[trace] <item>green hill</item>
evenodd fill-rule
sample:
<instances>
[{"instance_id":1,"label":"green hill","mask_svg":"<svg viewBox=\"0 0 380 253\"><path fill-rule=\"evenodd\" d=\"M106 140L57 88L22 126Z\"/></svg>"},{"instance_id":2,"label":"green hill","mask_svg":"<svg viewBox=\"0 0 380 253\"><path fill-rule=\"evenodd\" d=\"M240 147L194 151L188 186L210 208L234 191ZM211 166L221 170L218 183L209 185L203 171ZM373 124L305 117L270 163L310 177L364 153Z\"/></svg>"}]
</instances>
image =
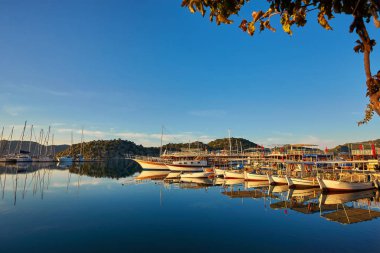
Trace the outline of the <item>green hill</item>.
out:
<instances>
[{"instance_id":1,"label":"green hill","mask_svg":"<svg viewBox=\"0 0 380 253\"><path fill-rule=\"evenodd\" d=\"M123 158L129 155L159 156L159 148L155 147L143 147L142 145L138 145L133 142L126 140L116 139L114 140L99 140L87 142L83 143L83 155L85 159L106 159ZM81 153L81 144L75 144L63 151L57 154L57 156L61 156L68 155L75 156Z\"/></svg>"}]
</instances>

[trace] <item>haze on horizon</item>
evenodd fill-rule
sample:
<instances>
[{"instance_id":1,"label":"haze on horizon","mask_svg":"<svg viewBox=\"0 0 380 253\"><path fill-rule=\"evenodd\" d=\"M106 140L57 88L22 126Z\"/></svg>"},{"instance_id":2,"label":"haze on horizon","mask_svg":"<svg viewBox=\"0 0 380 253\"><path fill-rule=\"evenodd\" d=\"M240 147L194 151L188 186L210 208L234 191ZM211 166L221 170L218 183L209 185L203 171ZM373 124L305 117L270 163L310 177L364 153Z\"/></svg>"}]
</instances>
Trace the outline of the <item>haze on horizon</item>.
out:
<instances>
[{"instance_id":1,"label":"haze on horizon","mask_svg":"<svg viewBox=\"0 0 380 253\"><path fill-rule=\"evenodd\" d=\"M325 31L310 17L308 26L302 29L295 29L292 37L279 30L275 33L265 32L249 37L237 28L238 24L230 26L217 26L179 6L181 1L164 1L158 6L156 1L94 1L90 4L86 1L3 1L0 6L0 127L5 126L6 139L12 126L16 126L15 138L19 137L24 121L35 125L38 134L40 128L52 126L56 144L70 143L70 132L74 130L74 143L80 142L80 131L84 127L85 141L96 139L127 139L146 146L160 146L161 125L165 126L164 142L208 141L228 136L228 129L232 129L232 136L245 138L259 144L312 143L319 144L322 149L349 142L376 139L380 138L379 117L375 117L368 125L358 127L356 122L362 119L367 101L364 92L364 75L362 55L352 52L356 35L348 33L349 19L342 17L331 22L334 31ZM372 57L372 66L380 66L379 52L376 47ZM246 9L255 9L252 1Z\"/></svg>"}]
</instances>

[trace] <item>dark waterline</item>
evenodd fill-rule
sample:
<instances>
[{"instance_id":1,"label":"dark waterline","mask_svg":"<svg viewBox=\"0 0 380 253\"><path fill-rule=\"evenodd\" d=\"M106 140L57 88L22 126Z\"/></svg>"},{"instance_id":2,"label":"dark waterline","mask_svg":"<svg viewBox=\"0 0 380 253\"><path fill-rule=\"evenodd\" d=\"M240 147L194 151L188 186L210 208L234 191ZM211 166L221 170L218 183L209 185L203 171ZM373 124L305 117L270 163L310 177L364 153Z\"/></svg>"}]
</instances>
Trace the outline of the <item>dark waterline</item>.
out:
<instances>
[{"instance_id":1,"label":"dark waterline","mask_svg":"<svg viewBox=\"0 0 380 253\"><path fill-rule=\"evenodd\" d=\"M380 219L376 218L366 221L355 223L355 217L342 218L334 215L335 211L367 210L368 215L361 218L375 217L380 210L380 206L376 199L376 192L367 192L350 195L348 199L353 200L343 205L332 205L319 208L320 193L316 191L306 196L293 191L293 197L288 200L289 191L277 192L280 188L272 190L267 187L249 188L244 184L212 186L207 180L203 184L185 183L165 183L160 180L136 182L133 177L139 175L139 168L132 161L113 161L106 163L96 163L58 167L54 164L15 166L0 166L0 224L1 252L254 252L380 252ZM340 218L341 223L332 220Z\"/></svg>"}]
</instances>

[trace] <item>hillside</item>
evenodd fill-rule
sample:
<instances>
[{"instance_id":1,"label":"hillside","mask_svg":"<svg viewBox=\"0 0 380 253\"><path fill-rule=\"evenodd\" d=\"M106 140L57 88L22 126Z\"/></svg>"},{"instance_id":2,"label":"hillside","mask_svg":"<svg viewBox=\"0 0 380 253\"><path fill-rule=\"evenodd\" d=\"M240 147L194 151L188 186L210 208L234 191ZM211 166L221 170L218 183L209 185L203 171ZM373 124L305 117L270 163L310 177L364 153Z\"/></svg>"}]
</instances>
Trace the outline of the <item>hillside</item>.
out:
<instances>
[{"instance_id":1,"label":"hillside","mask_svg":"<svg viewBox=\"0 0 380 253\"><path fill-rule=\"evenodd\" d=\"M232 150L236 150L239 149L239 151L242 146L243 150L249 148L255 148L259 146L259 145L248 140L243 138L231 138L231 142ZM229 146L230 146L229 142L229 138L225 138L221 139L217 139L208 143L209 148L212 150L229 150Z\"/></svg>"},{"instance_id":2,"label":"hillside","mask_svg":"<svg viewBox=\"0 0 380 253\"><path fill-rule=\"evenodd\" d=\"M146 148L141 145L138 145L133 142L125 140L118 139L116 140L99 140L87 142L83 143L83 154L84 158L89 159L93 158L98 159L123 158L129 155L159 156L159 148L155 147L148 147ZM68 155L75 156L81 153L81 144L74 144L71 148L67 148L67 149L57 154L57 156L61 156Z\"/></svg>"},{"instance_id":3,"label":"hillside","mask_svg":"<svg viewBox=\"0 0 380 253\"><path fill-rule=\"evenodd\" d=\"M29 151L29 144L30 146L31 155L37 155L41 149L42 154L46 154L45 153L49 154L61 152L69 147L69 145L55 145L51 146L51 145L47 146L34 142L29 143L29 141L24 141L21 146L21 150L28 151ZM0 155L4 155L9 153L9 149L11 153L18 153L20 148L20 142L18 141L8 141L4 140L0 142ZM10 148L9 147L10 144Z\"/></svg>"},{"instance_id":4,"label":"hillside","mask_svg":"<svg viewBox=\"0 0 380 253\"><path fill-rule=\"evenodd\" d=\"M349 148L352 147L352 149L359 149L359 145L362 144L365 149L370 149L372 143L376 145L376 147L380 147L380 139L375 139L377 140L366 141L350 143L346 143L341 145L339 145L332 149L330 150L336 153L344 152L348 152Z\"/></svg>"}]
</instances>

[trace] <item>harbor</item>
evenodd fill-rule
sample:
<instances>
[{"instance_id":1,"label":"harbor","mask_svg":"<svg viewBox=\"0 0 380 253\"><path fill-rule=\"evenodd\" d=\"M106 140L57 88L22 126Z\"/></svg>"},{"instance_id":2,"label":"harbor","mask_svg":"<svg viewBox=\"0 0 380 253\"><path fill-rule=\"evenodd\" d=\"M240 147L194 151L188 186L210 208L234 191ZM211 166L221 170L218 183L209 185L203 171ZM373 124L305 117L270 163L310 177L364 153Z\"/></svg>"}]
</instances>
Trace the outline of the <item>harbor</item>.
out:
<instances>
[{"instance_id":1,"label":"harbor","mask_svg":"<svg viewBox=\"0 0 380 253\"><path fill-rule=\"evenodd\" d=\"M194 251L213 246L213 251L222 252L253 250L264 252L283 251L334 252L346 249L345 245L350 244L348 252L378 248L377 232L380 225L380 205L379 192L375 190L345 193L323 193L319 188L299 189L290 188L286 185L272 185L258 181L247 181L239 179L207 178L165 180L162 175L150 179L136 180L143 172L131 159L98 163L80 163L61 168L54 163L35 163L1 166L0 173L0 219L1 225L0 234L5 239L2 249L7 252L19 252L29 247L37 250L61 252L67 252L75 245L74 252L85 251L92 248L139 252L154 251L178 252L179 250ZM372 243L352 243L353 239ZM178 238L168 245L167 240L174 237ZM339 243L328 244L332 240L339 240ZM101 234L103 240L93 240ZM190 245L182 246L188 241L194 242ZM149 244L141 243L149 239Z\"/></svg>"}]
</instances>

